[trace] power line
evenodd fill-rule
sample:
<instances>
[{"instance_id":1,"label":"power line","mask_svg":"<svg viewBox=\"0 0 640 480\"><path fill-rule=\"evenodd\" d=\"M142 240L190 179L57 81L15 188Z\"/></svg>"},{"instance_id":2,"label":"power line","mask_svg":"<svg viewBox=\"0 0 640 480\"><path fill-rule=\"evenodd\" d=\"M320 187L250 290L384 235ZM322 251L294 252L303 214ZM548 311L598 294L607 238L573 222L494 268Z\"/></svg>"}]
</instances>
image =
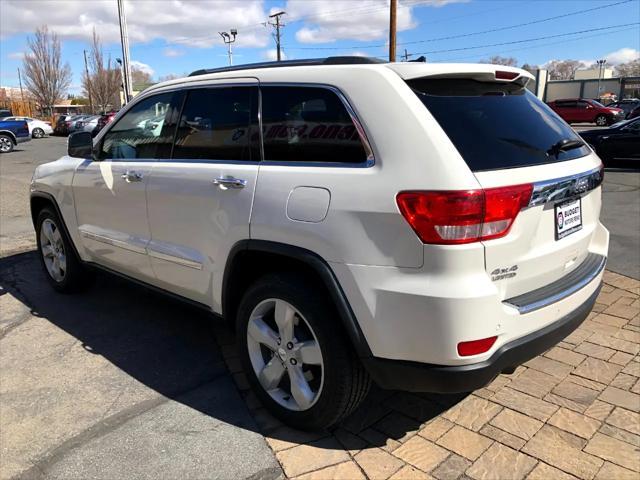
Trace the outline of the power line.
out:
<instances>
[{"instance_id":1,"label":"power line","mask_svg":"<svg viewBox=\"0 0 640 480\"><path fill-rule=\"evenodd\" d=\"M526 39L483 45L468 47L463 47L448 49L430 51L417 53L417 55L422 55L438 53L442 53L460 51L499 46L522 43L533 41L555 38L597 31L609 30L617 28L635 25L640 25L640 22L634 22L632 23L622 24L605 27L595 28L573 32Z\"/></svg>"},{"instance_id":2,"label":"power line","mask_svg":"<svg viewBox=\"0 0 640 480\"><path fill-rule=\"evenodd\" d=\"M564 14L508 26L481 31L448 36L398 43L398 45L408 45L449 40L502 31L542 23L567 17L586 13L623 4L638 0L622 0L620 1L587 9L571 12ZM335 50L342 49L345 47L297 47L298 50ZM352 46L351 48L367 49L368 48L382 48L387 46L384 44L376 44L378 45Z\"/></svg>"},{"instance_id":3,"label":"power line","mask_svg":"<svg viewBox=\"0 0 640 480\"><path fill-rule=\"evenodd\" d=\"M635 27L631 27L623 28L619 30L602 32L596 34L583 36L575 38L562 40L562 41L549 42L536 45L512 49L488 52L481 53L477 53L473 55L469 55L450 57L444 59L432 60L432 63L443 63L452 61L469 59L494 55L498 55L525 50L530 50L547 46L569 43L591 38L614 34L628 31L635 30Z\"/></svg>"}]
</instances>

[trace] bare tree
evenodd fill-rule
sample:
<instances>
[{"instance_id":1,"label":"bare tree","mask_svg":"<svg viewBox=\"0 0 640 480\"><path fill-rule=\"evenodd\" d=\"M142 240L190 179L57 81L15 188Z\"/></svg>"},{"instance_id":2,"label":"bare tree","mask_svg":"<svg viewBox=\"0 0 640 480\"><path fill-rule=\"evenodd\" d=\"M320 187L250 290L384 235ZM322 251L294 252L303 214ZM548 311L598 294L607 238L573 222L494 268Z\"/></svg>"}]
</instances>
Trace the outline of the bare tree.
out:
<instances>
[{"instance_id":1,"label":"bare tree","mask_svg":"<svg viewBox=\"0 0 640 480\"><path fill-rule=\"evenodd\" d=\"M498 65L511 66L517 66L517 59L512 57L503 57L498 55L494 55L487 59L480 60L480 63L485 63Z\"/></svg>"},{"instance_id":2,"label":"bare tree","mask_svg":"<svg viewBox=\"0 0 640 480\"><path fill-rule=\"evenodd\" d=\"M172 80L180 78L185 77L188 75L186 74L180 75L172 73L166 75L158 77L158 81L161 82Z\"/></svg>"},{"instance_id":3,"label":"bare tree","mask_svg":"<svg viewBox=\"0 0 640 480\"><path fill-rule=\"evenodd\" d=\"M640 58L638 58L629 62L617 65L615 68L616 74L621 77L640 76Z\"/></svg>"},{"instance_id":4,"label":"bare tree","mask_svg":"<svg viewBox=\"0 0 640 480\"><path fill-rule=\"evenodd\" d=\"M551 60L546 66L551 80L569 80L574 79L576 70L585 67L585 64L576 60Z\"/></svg>"},{"instance_id":5,"label":"bare tree","mask_svg":"<svg viewBox=\"0 0 640 480\"><path fill-rule=\"evenodd\" d=\"M68 63L62 64L61 57L61 44L57 35L49 31L47 25L37 28L33 38L28 37L28 47L30 51L25 56L23 62L23 69L26 89L35 99L41 110L47 110L49 114L57 100L63 98L71 82L72 76L71 68Z\"/></svg>"},{"instance_id":6,"label":"bare tree","mask_svg":"<svg viewBox=\"0 0 640 480\"><path fill-rule=\"evenodd\" d=\"M89 65L90 69L88 77L85 71L82 83L84 94L92 99L95 106L101 111L106 111L109 106L114 106L118 103L117 96L122 83L120 69L112 63L110 55L105 62L102 43L94 28L89 60Z\"/></svg>"},{"instance_id":7,"label":"bare tree","mask_svg":"<svg viewBox=\"0 0 640 480\"><path fill-rule=\"evenodd\" d=\"M147 72L132 65L131 70L131 74L132 84L147 84L152 82L152 76Z\"/></svg>"}]
</instances>

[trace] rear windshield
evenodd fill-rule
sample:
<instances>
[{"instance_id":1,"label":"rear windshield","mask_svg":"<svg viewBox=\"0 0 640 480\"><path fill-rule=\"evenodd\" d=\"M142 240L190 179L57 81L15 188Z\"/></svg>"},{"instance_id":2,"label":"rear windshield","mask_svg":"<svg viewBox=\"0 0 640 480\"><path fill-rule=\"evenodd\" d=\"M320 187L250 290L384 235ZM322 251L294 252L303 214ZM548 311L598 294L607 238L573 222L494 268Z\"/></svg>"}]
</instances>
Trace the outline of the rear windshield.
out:
<instances>
[{"instance_id":1,"label":"rear windshield","mask_svg":"<svg viewBox=\"0 0 640 480\"><path fill-rule=\"evenodd\" d=\"M469 79L416 79L407 82L437 121L451 140L472 171L478 171L522 167L569 160L587 155L590 151L586 145L579 146L580 138L569 126L548 107L520 84L502 84L491 82L482 82ZM562 142L572 142L572 148L557 148Z\"/></svg>"}]
</instances>

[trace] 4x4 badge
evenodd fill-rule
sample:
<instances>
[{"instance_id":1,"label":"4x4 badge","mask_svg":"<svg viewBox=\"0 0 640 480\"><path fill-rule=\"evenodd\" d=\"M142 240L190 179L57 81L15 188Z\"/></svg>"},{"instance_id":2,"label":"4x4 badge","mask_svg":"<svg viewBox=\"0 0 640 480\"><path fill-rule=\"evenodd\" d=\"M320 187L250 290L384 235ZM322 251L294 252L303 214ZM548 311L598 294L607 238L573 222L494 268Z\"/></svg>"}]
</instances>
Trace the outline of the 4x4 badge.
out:
<instances>
[{"instance_id":1,"label":"4x4 badge","mask_svg":"<svg viewBox=\"0 0 640 480\"><path fill-rule=\"evenodd\" d=\"M490 273L492 281L496 281L504 279L511 278L515 277L517 273L516 272L518 269L518 265L514 265L506 268L496 268Z\"/></svg>"}]
</instances>

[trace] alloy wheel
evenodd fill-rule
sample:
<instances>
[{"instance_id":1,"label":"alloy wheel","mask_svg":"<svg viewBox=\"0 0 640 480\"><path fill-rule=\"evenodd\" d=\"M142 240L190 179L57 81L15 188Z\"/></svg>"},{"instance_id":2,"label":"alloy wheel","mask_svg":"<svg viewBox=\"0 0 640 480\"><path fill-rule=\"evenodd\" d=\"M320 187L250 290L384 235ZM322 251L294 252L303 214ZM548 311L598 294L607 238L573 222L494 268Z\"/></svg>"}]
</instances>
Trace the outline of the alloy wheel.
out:
<instances>
[{"instance_id":1,"label":"alloy wheel","mask_svg":"<svg viewBox=\"0 0 640 480\"><path fill-rule=\"evenodd\" d=\"M42 129L38 128L35 128L33 132L33 137L36 138L43 138L44 136L44 132Z\"/></svg>"},{"instance_id":2,"label":"alloy wheel","mask_svg":"<svg viewBox=\"0 0 640 480\"><path fill-rule=\"evenodd\" d=\"M607 124L607 120L606 117L602 116L598 116L600 117L596 118L596 124L599 126L604 126Z\"/></svg>"},{"instance_id":3,"label":"alloy wheel","mask_svg":"<svg viewBox=\"0 0 640 480\"><path fill-rule=\"evenodd\" d=\"M67 269L66 256L61 233L57 226L51 219L47 218L42 223L40 231L40 236L41 252L47 270L50 276L57 282L63 282Z\"/></svg>"},{"instance_id":4,"label":"alloy wheel","mask_svg":"<svg viewBox=\"0 0 640 480\"><path fill-rule=\"evenodd\" d=\"M0 151L4 153L9 152L11 151L12 147L11 139L5 136L1 136L3 137L0 137Z\"/></svg>"},{"instance_id":5,"label":"alloy wheel","mask_svg":"<svg viewBox=\"0 0 640 480\"><path fill-rule=\"evenodd\" d=\"M249 318L247 329L247 339L248 351L252 367L260 385L278 404L292 411L304 411L312 407L320 397L324 381L324 365L321 351L316 336L309 324L297 309L284 300L275 298L262 301L253 310Z\"/></svg>"}]
</instances>

